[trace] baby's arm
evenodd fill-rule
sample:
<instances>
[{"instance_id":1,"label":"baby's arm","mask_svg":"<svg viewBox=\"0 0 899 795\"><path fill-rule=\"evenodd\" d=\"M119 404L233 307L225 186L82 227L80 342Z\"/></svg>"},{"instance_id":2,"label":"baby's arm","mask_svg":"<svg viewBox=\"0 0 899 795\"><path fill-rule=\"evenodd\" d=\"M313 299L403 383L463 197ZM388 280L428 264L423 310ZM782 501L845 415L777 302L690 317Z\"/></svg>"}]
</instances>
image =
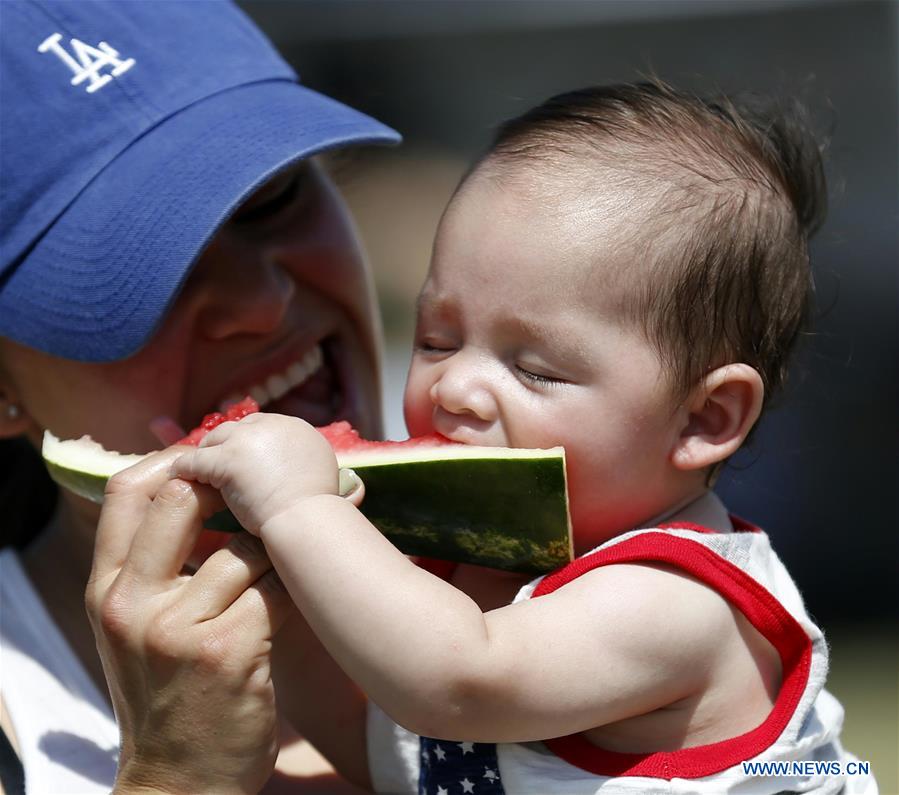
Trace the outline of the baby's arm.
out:
<instances>
[{"instance_id":1,"label":"baby's arm","mask_svg":"<svg viewBox=\"0 0 899 795\"><path fill-rule=\"evenodd\" d=\"M718 660L721 623L734 620L719 596L687 578L644 565L620 565L597 569L549 595L485 613L461 591L415 566L383 537L350 503L336 495L336 464L320 435L298 420L254 414L238 423L226 423L211 433L199 450L188 452L173 468L173 473L213 484L245 527L261 536L278 573L319 639L352 680L400 724L423 735L478 741L519 741L561 736L649 712L703 691Z\"/></svg>"},{"instance_id":2,"label":"baby's arm","mask_svg":"<svg viewBox=\"0 0 899 795\"><path fill-rule=\"evenodd\" d=\"M718 597L686 579L648 566L622 565L595 570L550 595L483 613L465 594L410 563L351 506L335 497L314 497L263 527L262 537L275 566L304 615L329 651L366 693L400 724L418 733L441 738L480 741L523 741L565 735L652 711L702 691L714 665L720 621L732 620L726 606L717 611Z\"/></svg>"}]
</instances>

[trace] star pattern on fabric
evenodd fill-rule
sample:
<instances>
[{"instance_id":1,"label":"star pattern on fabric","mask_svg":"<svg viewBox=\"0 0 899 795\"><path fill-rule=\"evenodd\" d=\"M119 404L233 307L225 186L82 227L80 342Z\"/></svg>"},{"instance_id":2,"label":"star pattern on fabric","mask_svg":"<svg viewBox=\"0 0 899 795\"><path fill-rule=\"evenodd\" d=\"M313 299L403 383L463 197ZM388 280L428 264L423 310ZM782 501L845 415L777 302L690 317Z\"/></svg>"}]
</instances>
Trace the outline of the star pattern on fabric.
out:
<instances>
[{"instance_id":1,"label":"star pattern on fabric","mask_svg":"<svg viewBox=\"0 0 899 795\"><path fill-rule=\"evenodd\" d=\"M418 795L504 795L504 789L501 782L495 744L466 741L453 742L425 737L420 737L420 750L422 762L419 772Z\"/></svg>"}]
</instances>

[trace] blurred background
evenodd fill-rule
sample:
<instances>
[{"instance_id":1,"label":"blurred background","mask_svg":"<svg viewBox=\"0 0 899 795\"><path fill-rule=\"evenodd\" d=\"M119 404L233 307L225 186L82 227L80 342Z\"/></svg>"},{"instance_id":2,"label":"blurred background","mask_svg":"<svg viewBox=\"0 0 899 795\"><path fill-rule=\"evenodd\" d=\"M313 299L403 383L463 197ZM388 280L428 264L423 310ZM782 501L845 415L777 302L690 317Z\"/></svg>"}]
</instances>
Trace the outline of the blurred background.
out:
<instances>
[{"instance_id":1,"label":"blurred background","mask_svg":"<svg viewBox=\"0 0 899 795\"><path fill-rule=\"evenodd\" d=\"M800 96L810 108L819 133L828 140L829 218L812 247L817 293L816 327L797 357L788 390L763 422L753 444L731 464L716 487L734 512L765 527L803 592L811 614L824 628L833 649L830 686L847 708L845 744L860 757L872 761L883 793L899 793L897 586L899 571L899 319L896 276L899 269L899 16L896 2L716 1L505 0L482 2L463 0L243 0L241 4L299 72L304 83L370 113L404 133L405 143L399 149L363 151L335 160L335 174L355 214L376 273L387 335L386 398L389 437L405 438L400 401L411 341L412 303L427 268L432 237L442 209L467 165L486 147L496 124L553 94L589 84L633 80L651 71L676 86L699 91L748 91Z\"/></svg>"}]
</instances>

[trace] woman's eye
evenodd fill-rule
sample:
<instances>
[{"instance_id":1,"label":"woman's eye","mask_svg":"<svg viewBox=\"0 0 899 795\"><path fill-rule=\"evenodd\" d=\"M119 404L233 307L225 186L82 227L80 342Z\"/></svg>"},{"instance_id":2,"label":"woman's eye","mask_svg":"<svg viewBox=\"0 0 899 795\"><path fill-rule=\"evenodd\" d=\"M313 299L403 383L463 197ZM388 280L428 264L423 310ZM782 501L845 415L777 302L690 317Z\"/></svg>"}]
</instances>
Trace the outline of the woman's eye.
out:
<instances>
[{"instance_id":1,"label":"woman's eye","mask_svg":"<svg viewBox=\"0 0 899 795\"><path fill-rule=\"evenodd\" d=\"M521 377L528 381L543 385L560 385L566 383L564 379L557 378L532 371L520 365L516 365L516 369Z\"/></svg>"},{"instance_id":2,"label":"woman's eye","mask_svg":"<svg viewBox=\"0 0 899 795\"><path fill-rule=\"evenodd\" d=\"M297 174L287 182L285 186L272 196L262 198L258 202L251 201L240 208L232 217L232 222L243 225L259 223L276 217L286 208L292 205L297 200L301 193L303 180L301 174Z\"/></svg>"}]
</instances>

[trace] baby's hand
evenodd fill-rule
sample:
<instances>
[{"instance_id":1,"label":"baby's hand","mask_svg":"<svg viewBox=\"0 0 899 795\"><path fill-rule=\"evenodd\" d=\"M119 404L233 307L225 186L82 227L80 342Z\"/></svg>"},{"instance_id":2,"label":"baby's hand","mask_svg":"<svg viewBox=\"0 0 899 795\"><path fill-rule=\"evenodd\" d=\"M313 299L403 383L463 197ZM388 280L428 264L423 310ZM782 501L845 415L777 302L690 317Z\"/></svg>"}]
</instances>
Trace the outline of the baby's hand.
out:
<instances>
[{"instance_id":1,"label":"baby's hand","mask_svg":"<svg viewBox=\"0 0 899 795\"><path fill-rule=\"evenodd\" d=\"M243 527L255 535L259 535L261 527L272 518L294 507L307 497L338 493L338 469L336 459L330 445L311 425L300 419L281 415L260 413L250 415L237 422L225 422L207 435L198 447L187 451L171 465L170 476L207 483L220 491L228 507Z\"/></svg>"}]
</instances>

